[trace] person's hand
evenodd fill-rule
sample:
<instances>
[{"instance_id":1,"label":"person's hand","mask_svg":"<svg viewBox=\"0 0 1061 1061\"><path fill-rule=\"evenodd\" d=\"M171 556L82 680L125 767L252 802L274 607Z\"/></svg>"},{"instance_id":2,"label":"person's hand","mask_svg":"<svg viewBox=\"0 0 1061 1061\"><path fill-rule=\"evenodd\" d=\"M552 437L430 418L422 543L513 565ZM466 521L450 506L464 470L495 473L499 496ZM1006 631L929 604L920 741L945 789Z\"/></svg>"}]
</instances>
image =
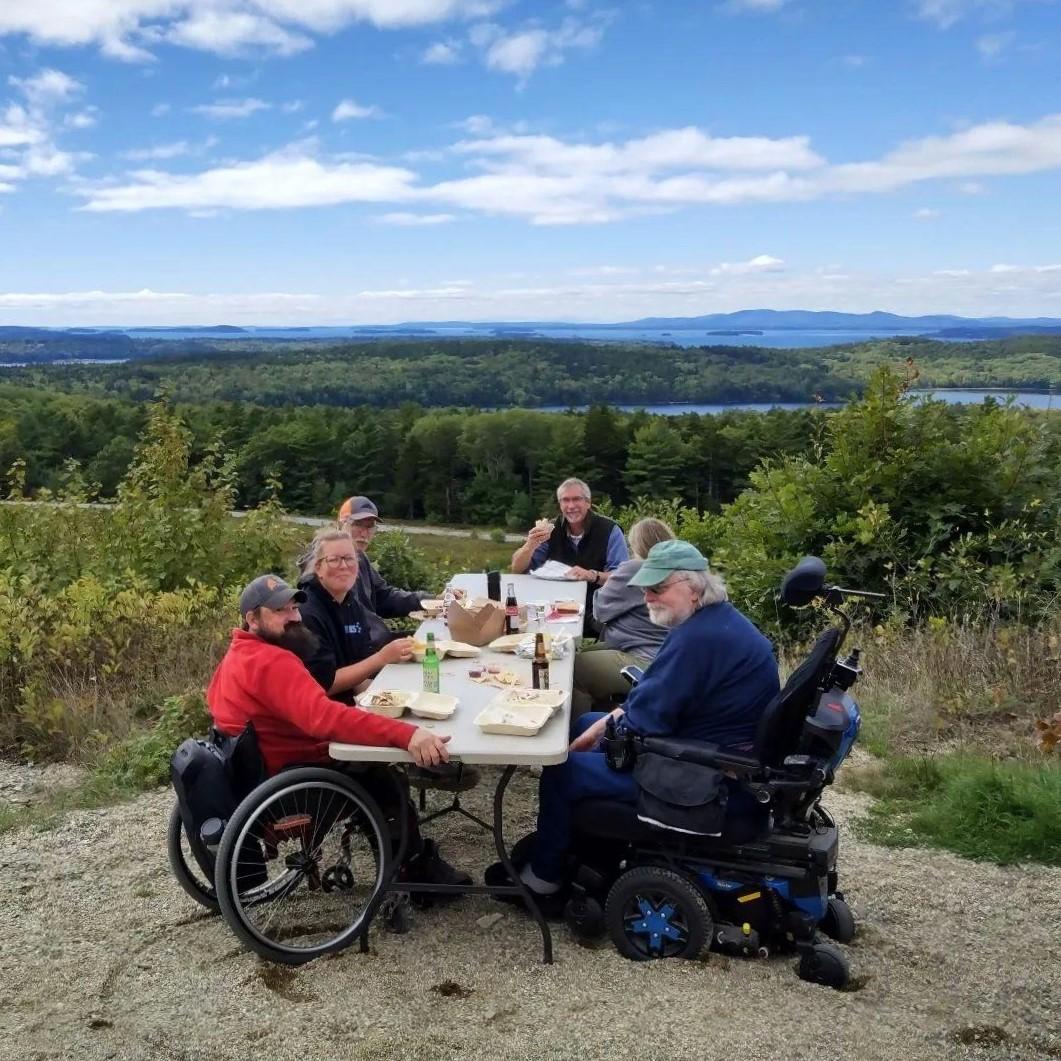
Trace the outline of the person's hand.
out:
<instances>
[{"instance_id":1,"label":"person's hand","mask_svg":"<svg viewBox=\"0 0 1061 1061\"><path fill-rule=\"evenodd\" d=\"M593 751L604 735L607 721L612 716L608 715L598 720L570 744L569 751L574 752Z\"/></svg>"},{"instance_id":2,"label":"person's hand","mask_svg":"<svg viewBox=\"0 0 1061 1061\"><path fill-rule=\"evenodd\" d=\"M422 727L417 727L408 745L408 750L416 765L424 767L436 766L449 761L449 754L446 744L451 740L450 736L441 737L433 732Z\"/></svg>"},{"instance_id":3,"label":"person's hand","mask_svg":"<svg viewBox=\"0 0 1061 1061\"><path fill-rule=\"evenodd\" d=\"M551 537L552 529L547 526L543 527L535 526L528 532L525 545L536 548Z\"/></svg>"},{"instance_id":4,"label":"person's hand","mask_svg":"<svg viewBox=\"0 0 1061 1061\"><path fill-rule=\"evenodd\" d=\"M584 581L592 583L597 581L597 572L593 570L587 569L576 565L571 567L568 572L568 578L571 579Z\"/></svg>"},{"instance_id":5,"label":"person's hand","mask_svg":"<svg viewBox=\"0 0 1061 1061\"><path fill-rule=\"evenodd\" d=\"M385 664L409 661L413 656L413 638L407 637L389 642L379 651L379 655Z\"/></svg>"}]
</instances>

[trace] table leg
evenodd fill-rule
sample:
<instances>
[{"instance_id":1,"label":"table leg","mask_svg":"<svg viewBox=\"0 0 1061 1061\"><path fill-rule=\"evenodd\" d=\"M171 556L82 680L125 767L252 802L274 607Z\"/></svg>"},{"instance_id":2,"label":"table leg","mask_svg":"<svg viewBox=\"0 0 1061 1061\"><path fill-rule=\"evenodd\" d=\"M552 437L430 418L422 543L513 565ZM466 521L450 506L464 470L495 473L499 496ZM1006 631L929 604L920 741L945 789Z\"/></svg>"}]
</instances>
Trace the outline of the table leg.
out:
<instances>
[{"instance_id":1,"label":"table leg","mask_svg":"<svg viewBox=\"0 0 1061 1061\"><path fill-rule=\"evenodd\" d=\"M517 767L510 765L505 768L496 788L494 800L494 821L493 832L496 850L509 878L515 885L529 912L537 923L541 932L543 941L543 961L547 964L553 963L551 931L536 902L530 889L525 885L510 859L504 840L503 831L503 807L504 793Z\"/></svg>"}]
</instances>

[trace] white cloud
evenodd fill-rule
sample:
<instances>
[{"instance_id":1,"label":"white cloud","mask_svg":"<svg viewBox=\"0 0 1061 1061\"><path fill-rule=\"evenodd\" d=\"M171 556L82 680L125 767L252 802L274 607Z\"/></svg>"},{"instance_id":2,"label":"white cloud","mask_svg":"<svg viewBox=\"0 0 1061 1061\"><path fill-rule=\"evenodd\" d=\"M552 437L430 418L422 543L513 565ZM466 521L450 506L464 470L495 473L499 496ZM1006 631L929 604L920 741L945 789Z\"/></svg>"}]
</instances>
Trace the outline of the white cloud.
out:
<instances>
[{"instance_id":1,"label":"white cloud","mask_svg":"<svg viewBox=\"0 0 1061 1061\"><path fill-rule=\"evenodd\" d=\"M423 53L421 57L421 62L430 65L453 65L460 62L460 43L451 41L438 41L430 45Z\"/></svg>"},{"instance_id":2,"label":"white cloud","mask_svg":"<svg viewBox=\"0 0 1061 1061\"><path fill-rule=\"evenodd\" d=\"M127 184L82 186L73 190L88 201L83 209L98 212L134 212L145 209L172 208L187 210L216 209L277 209L361 202L401 202L411 199L414 174L401 168L351 162L324 164L309 156L302 146L269 155L257 161L216 167L194 175L171 174L151 169L132 173Z\"/></svg>"},{"instance_id":3,"label":"white cloud","mask_svg":"<svg viewBox=\"0 0 1061 1061\"><path fill-rule=\"evenodd\" d=\"M976 196L986 194L987 189L982 183L974 181L967 181L958 183L957 190L965 195Z\"/></svg>"},{"instance_id":4,"label":"white cloud","mask_svg":"<svg viewBox=\"0 0 1061 1061\"><path fill-rule=\"evenodd\" d=\"M332 122L339 122L354 119L361 119L382 116L379 108L373 105L362 105L351 99L343 99L334 109L331 116Z\"/></svg>"},{"instance_id":5,"label":"white cloud","mask_svg":"<svg viewBox=\"0 0 1061 1061\"><path fill-rule=\"evenodd\" d=\"M318 156L315 145L295 145L259 160L231 164L199 175L135 174L123 181L89 185L78 189L93 210L136 210L173 207L185 209L297 207L364 200L360 189L365 178L381 200L406 205L414 200L428 212L460 210L520 218L542 225L601 223L699 205L798 201L885 193L939 179L968 184L988 175L1012 175L1061 169L1061 115L1051 115L1027 125L991 121L950 135L907 142L875 160L834 165L815 152L807 137L715 137L695 127L666 130L620 142L568 142L554 137L497 132L452 144L448 157L465 161L465 171L434 183L424 183L414 171L370 164L353 171L350 164L367 160L348 156ZM257 185L275 176L282 178L283 194L273 195ZM464 125L492 129L489 118L474 115ZM245 185L247 194L219 195L219 190ZM9 121L6 135L27 135ZM288 176L309 175L302 187Z\"/></svg>"},{"instance_id":6,"label":"white cloud","mask_svg":"<svg viewBox=\"0 0 1061 1061\"><path fill-rule=\"evenodd\" d=\"M840 58L843 65L850 69L859 69L867 65L868 59L865 55L859 54L848 54Z\"/></svg>"},{"instance_id":7,"label":"white cloud","mask_svg":"<svg viewBox=\"0 0 1061 1061\"><path fill-rule=\"evenodd\" d=\"M727 0L722 9L735 13L767 13L780 10L789 0Z\"/></svg>"},{"instance_id":8,"label":"white cloud","mask_svg":"<svg viewBox=\"0 0 1061 1061\"><path fill-rule=\"evenodd\" d=\"M1004 32L984 35L977 39L976 44L978 51L985 62L991 62L999 59L1003 52L1007 50L1015 39L1015 32Z\"/></svg>"},{"instance_id":9,"label":"white cloud","mask_svg":"<svg viewBox=\"0 0 1061 1061\"><path fill-rule=\"evenodd\" d=\"M906 276L883 272L837 272L835 267L721 272L721 264L695 271L663 265L665 274L689 273L681 278L622 276L573 283L549 276L520 279L518 275L440 281L435 277L383 281L353 293L254 291L248 293L140 290L136 291L0 292L0 321L49 325L127 324L276 324L383 323L451 315L455 304L464 319L622 321L650 315L692 315L767 306L777 309L814 309L865 312L876 309L906 314L949 312L977 317L990 315L1039 316L1045 305L1061 297L1061 263L1008 265L988 269L942 268Z\"/></svg>"},{"instance_id":10,"label":"white cloud","mask_svg":"<svg viewBox=\"0 0 1061 1061\"><path fill-rule=\"evenodd\" d=\"M84 86L69 75L55 69L47 68L28 78L9 77L8 82L18 90L26 99L29 106L33 108L44 109L60 104L83 91Z\"/></svg>"},{"instance_id":11,"label":"white cloud","mask_svg":"<svg viewBox=\"0 0 1061 1061\"><path fill-rule=\"evenodd\" d=\"M64 119L64 123L67 127L77 129L86 129L95 126L97 122L97 109L94 107L89 107L84 110L68 116Z\"/></svg>"},{"instance_id":12,"label":"white cloud","mask_svg":"<svg viewBox=\"0 0 1061 1061\"><path fill-rule=\"evenodd\" d=\"M913 217L918 220L934 220L942 216L939 210L925 207L926 208L920 208L913 213Z\"/></svg>"},{"instance_id":13,"label":"white cloud","mask_svg":"<svg viewBox=\"0 0 1061 1061\"><path fill-rule=\"evenodd\" d=\"M32 120L24 108L16 104L11 104L5 109L0 117L0 148L40 143L45 137L44 131Z\"/></svg>"},{"instance_id":14,"label":"white cloud","mask_svg":"<svg viewBox=\"0 0 1061 1061\"><path fill-rule=\"evenodd\" d=\"M181 157L198 155L212 147L219 141L214 137L208 137L205 141L198 143L193 143L183 140L153 145L149 147L131 149L121 152L121 157L135 161L161 161Z\"/></svg>"},{"instance_id":15,"label":"white cloud","mask_svg":"<svg viewBox=\"0 0 1061 1061\"><path fill-rule=\"evenodd\" d=\"M456 220L456 216L448 213L423 214L410 212L392 212L377 216L375 220L379 223L404 227L411 227L434 226L451 222Z\"/></svg>"},{"instance_id":16,"label":"white cloud","mask_svg":"<svg viewBox=\"0 0 1061 1061\"><path fill-rule=\"evenodd\" d=\"M162 42L225 54L239 53L250 49L276 54L290 54L312 45L311 35L332 35L354 23L365 22L382 29L435 24L453 19L485 17L500 6L500 0L93 0L50 0L46 2L6 2L0 5L0 35L24 34L38 44L65 46L96 45L108 56L126 61L149 61L154 57L149 49Z\"/></svg>"},{"instance_id":17,"label":"white cloud","mask_svg":"<svg viewBox=\"0 0 1061 1061\"><path fill-rule=\"evenodd\" d=\"M282 56L292 55L312 47L313 41L303 34L290 32L268 18L245 12L213 10L199 10L184 20L172 26L166 36L168 42L225 55L236 55L258 50Z\"/></svg>"},{"instance_id":18,"label":"white cloud","mask_svg":"<svg viewBox=\"0 0 1061 1061\"><path fill-rule=\"evenodd\" d=\"M162 117L169 113L172 109L171 104L164 102L156 104L152 107L150 113L152 117Z\"/></svg>"},{"instance_id":19,"label":"white cloud","mask_svg":"<svg viewBox=\"0 0 1061 1061\"><path fill-rule=\"evenodd\" d=\"M711 275L745 275L753 273L776 272L783 270L785 265L782 259L763 254L754 257L748 261L733 263L723 262L711 269Z\"/></svg>"},{"instance_id":20,"label":"white cloud","mask_svg":"<svg viewBox=\"0 0 1061 1061\"><path fill-rule=\"evenodd\" d=\"M193 113L200 114L215 120L224 120L244 118L262 110L271 109L272 105L256 98L247 98L243 99L222 99L210 104L201 104L188 109Z\"/></svg>"},{"instance_id":21,"label":"white cloud","mask_svg":"<svg viewBox=\"0 0 1061 1061\"><path fill-rule=\"evenodd\" d=\"M934 23L939 29L947 29L961 20L977 16L996 18L1006 15L1019 0L915 0L914 7L918 17Z\"/></svg>"},{"instance_id":22,"label":"white cloud","mask_svg":"<svg viewBox=\"0 0 1061 1061\"><path fill-rule=\"evenodd\" d=\"M515 31L507 31L495 23L484 23L473 26L469 34L469 42L482 51L485 65L490 69L513 75L523 84L540 65L558 65L563 62L566 53L575 49L590 50L599 44L611 15L599 12L593 21L587 22L572 17L566 18L555 29L548 29L536 24L529 24Z\"/></svg>"},{"instance_id":23,"label":"white cloud","mask_svg":"<svg viewBox=\"0 0 1061 1061\"><path fill-rule=\"evenodd\" d=\"M304 107L304 101L300 100L292 100L282 104L280 108L281 112L285 114L292 114L300 112Z\"/></svg>"}]
</instances>

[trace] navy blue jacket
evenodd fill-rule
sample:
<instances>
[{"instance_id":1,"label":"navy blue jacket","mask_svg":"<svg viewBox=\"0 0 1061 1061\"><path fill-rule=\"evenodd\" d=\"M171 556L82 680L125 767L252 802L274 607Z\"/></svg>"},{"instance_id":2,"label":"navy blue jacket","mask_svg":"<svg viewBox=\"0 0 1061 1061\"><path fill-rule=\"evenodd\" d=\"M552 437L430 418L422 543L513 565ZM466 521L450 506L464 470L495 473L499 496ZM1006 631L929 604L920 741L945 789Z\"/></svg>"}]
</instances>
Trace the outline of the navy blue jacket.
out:
<instances>
[{"instance_id":1,"label":"navy blue jacket","mask_svg":"<svg viewBox=\"0 0 1061 1061\"><path fill-rule=\"evenodd\" d=\"M300 586L307 594L307 601L300 605L302 621L319 639L318 650L304 662L311 675L326 692L330 689L338 669L359 662L373 654L366 615L355 593L350 591L341 603L336 602L314 576L300 581ZM352 699L353 690L333 697L342 700Z\"/></svg>"},{"instance_id":2,"label":"navy blue jacket","mask_svg":"<svg viewBox=\"0 0 1061 1061\"><path fill-rule=\"evenodd\" d=\"M770 641L728 601L702 608L669 633L653 662L625 702L625 725L643 736L669 736L713 742L729 747L748 746L753 742L758 721L766 706L779 690L778 669Z\"/></svg>"}]
</instances>

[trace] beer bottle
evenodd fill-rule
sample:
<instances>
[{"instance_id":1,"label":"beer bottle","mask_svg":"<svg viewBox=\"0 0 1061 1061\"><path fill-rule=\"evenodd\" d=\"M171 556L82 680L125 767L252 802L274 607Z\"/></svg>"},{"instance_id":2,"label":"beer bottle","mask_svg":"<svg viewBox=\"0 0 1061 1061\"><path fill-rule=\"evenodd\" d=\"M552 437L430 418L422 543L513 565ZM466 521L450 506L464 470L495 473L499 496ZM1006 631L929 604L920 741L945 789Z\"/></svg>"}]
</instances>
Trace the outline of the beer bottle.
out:
<instances>
[{"instance_id":1,"label":"beer bottle","mask_svg":"<svg viewBox=\"0 0 1061 1061\"><path fill-rule=\"evenodd\" d=\"M435 644L434 633L429 631L426 635L426 646L423 664L423 690L427 692L438 693L440 689L440 663Z\"/></svg>"},{"instance_id":2,"label":"beer bottle","mask_svg":"<svg viewBox=\"0 0 1061 1061\"><path fill-rule=\"evenodd\" d=\"M515 593L514 584L510 582L507 585L507 592L505 604L505 634L513 634L518 632L518 604Z\"/></svg>"},{"instance_id":3,"label":"beer bottle","mask_svg":"<svg viewBox=\"0 0 1061 1061\"><path fill-rule=\"evenodd\" d=\"M532 688L540 690L549 690L549 661L545 649L544 634L539 632L535 637L535 647L532 665Z\"/></svg>"}]
</instances>

